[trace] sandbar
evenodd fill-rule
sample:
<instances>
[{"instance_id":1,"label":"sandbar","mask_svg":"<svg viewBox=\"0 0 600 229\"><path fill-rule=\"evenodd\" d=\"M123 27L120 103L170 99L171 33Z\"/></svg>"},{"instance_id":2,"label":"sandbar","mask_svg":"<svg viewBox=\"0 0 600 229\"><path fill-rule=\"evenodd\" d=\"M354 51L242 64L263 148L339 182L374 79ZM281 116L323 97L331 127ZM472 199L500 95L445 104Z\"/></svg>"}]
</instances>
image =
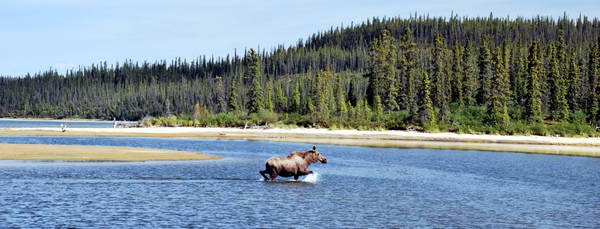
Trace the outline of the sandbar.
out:
<instances>
[{"instance_id":1,"label":"sandbar","mask_svg":"<svg viewBox=\"0 0 600 229\"><path fill-rule=\"evenodd\" d=\"M218 159L221 157L206 155L200 153L183 151L158 149L126 147L104 146L61 145L31 144L14 144L0 143L0 160L48 161L79 161L84 162L88 161L99 162L113 162L120 161L124 162L143 161L172 161L195 160L205 160Z\"/></svg>"}]
</instances>

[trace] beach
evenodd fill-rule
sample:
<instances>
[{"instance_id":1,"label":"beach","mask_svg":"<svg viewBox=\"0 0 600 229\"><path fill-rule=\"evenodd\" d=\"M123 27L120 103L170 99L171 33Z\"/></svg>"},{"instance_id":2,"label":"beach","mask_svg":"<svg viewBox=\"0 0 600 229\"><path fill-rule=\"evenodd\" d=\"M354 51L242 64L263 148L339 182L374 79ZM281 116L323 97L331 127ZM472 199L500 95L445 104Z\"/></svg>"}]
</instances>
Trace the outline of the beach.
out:
<instances>
[{"instance_id":1,"label":"beach","mask_svg":"<svg viewBox=\"0 0 600 229\"><path fill-rule=\"evenodd\" d=\"M300 142L316 144L330 144L381 147L415 148L450 149L469 150L480 150L506 152L534 153L579 156L600 157L600 138L581 138L538 136L518 136L484 135L446 133L428 133L408 131L368 131L346 130L310 129L304 128L282 129L250 129L228 128L153 127L155 128L72 128L65 132L61 132L59 128L0 128L0 136L95 136L118 137L157 137L200 138L237 139L294 142Z\"/></svg>"}]
</instances>

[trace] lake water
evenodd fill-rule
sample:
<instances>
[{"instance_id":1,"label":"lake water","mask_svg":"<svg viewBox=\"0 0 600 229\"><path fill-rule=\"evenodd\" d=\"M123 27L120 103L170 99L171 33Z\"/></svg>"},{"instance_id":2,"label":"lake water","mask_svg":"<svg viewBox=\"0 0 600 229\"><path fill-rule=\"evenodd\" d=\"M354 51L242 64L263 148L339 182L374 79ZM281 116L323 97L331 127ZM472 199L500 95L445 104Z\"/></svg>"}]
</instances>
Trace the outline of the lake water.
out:
<instances>
[{"instance_id":1,"label":"lake water","mask_svg":"<svg viewBox=\"0 0 600 229\"><path fill-rule=\"evenodd\" d=\"M64 121L50 120L46 121L40 120L0 120L0 128L4 127L11 128L17 127L38 128L60 128L60 124L67 124L68 128L113 128L113 121Z\"/></svg>"},{"instance_id":2,"label":"lake water","mask_svg":"<svg viewBox=\"0 0 600 229\"><path fill-rule=\"evenodd\" d=\"M328 158L328 164L314 164L311 168L319 175L311 178L311 182L262 182L258 171L264 168L264 160L272 156L283 156L292 151L308 150L311 144L248 141L147 138L39 137L0 137L0 142L48 144L104 145L144 147L200 151L204 153L225 156L223 160L189 162L91 163L33 162L0 161L0 227L24 227L28 228L51 227L200 227L218 228L247 227L305 228L378 227L495 228L600 228L600 159L594 158L471 151L376 148L318 145L318 150Z\"/></svg>"}]
</instances>

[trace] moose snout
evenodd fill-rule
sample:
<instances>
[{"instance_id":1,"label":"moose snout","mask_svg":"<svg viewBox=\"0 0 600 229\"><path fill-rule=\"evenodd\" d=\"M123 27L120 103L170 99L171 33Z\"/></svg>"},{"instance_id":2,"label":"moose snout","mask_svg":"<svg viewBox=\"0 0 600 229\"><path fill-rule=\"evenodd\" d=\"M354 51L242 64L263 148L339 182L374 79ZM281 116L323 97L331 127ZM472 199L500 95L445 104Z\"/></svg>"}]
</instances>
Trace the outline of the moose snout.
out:
<instances>
[{"instance_id":1,"label":"moose snout","mask_svg":"<svg viewBox=\"0 0 600 229\"><path fill-rule=\"evenodd\" d=\"M324 157L321 161L321 163L326 164L327 163L327 159L325 158Z\"/></svg>"}]
</instances>

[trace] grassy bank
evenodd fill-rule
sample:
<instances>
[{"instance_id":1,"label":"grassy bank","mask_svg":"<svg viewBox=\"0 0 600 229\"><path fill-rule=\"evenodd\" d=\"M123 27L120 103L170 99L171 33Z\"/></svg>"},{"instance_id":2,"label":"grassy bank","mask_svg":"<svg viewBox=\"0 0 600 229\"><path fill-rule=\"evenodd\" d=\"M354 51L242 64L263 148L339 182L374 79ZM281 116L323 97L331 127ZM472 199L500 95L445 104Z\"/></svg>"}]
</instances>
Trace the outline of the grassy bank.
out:
<instances>
[{"instance_id":1,"label":"grassy bank","mask_svg":"<svg viewBox=\"0 0 600 229\"><path fill-rule=\"evenodd\" d=\"M172 161L195 160L203 160L218 159L221 157L205 155L200 153L170 150L124 147L102 146L56 145L28 144L8 144L0 143L0 160L20 160L43 161L125 161L129 162L136 161Z\"/></svg>"},{"instance_id":2,"label":"grassy bank","mask_svg":"<svg viewBox=\"0 0 600 229\"><path fill-rule=\"evenodd\" d=\"M485 106L460 106L453 103L449 111L448 120L443 122L439 121L432 124L424 126L406 111L382 112L375 112L364 103L344 113L333 115L325 115L318 113L303 114L291 113L279 113L264 111L249 114L242 112L233 112L214 114L207 112L200 112L195 115L189 115L149 118L140 121L141 125L148 127L266 127L297 128L301 127L312 128L325 128L333 130L353 129L360 130L412 130L437 133L438 132L448 132L466 134L536 135L541 136L586 137L600 137L600 130L586 121L586 114L580 111L571 113L568 119L561 121L548 120L538 123L532 123L521 119L523 111L516 109L510 109L510 121L504 126L491 125L487 120L487 115Z\"/></svg>"}]
</instances>

